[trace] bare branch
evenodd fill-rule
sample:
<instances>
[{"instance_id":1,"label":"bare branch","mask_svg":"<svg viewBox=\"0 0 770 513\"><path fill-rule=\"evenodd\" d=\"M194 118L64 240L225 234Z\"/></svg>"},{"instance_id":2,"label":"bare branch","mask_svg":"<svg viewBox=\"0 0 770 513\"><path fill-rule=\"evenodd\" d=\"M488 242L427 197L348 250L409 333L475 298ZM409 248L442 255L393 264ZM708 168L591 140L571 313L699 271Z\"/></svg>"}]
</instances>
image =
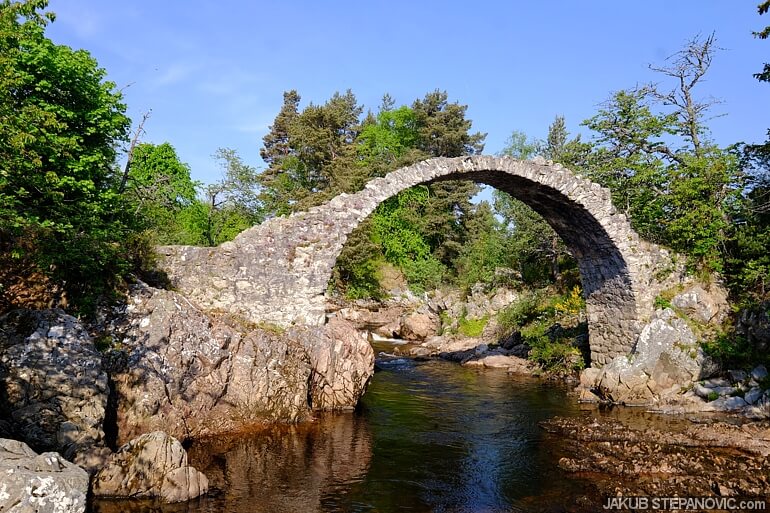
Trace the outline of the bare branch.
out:
<instances>
[{"instance_id":1,"label":"bare branch","mask_svg":"<svg viewBox=\"0 0 770 513\"><path fill-rule=\"evenodd\" d=\"M666 59L668 64L664 66L648 65L651 70L676 79L677 87L667 92L662 92L657 85L650 86L649 90L653 97L665 105L675 108L681 133L690 140L697 154L701 148L700 137L703 131L704 113L720 101L711 97L703 101L696 100L693 95L694 88L702 82L712 63L714 53L721 48L716 46L716 34L712 33L704 39L699 35L690 40L684 49L674 54Z\"/></svg>"},{"instance_id":2,"label":"bare branch","mask_svg":"<svg viewBox=\"0 0 770 513\"><path fill-rule=\"evenodd\" d=\"M135 148L142 134L145 133L144 127L145 123L151 114L151 109L143 114L142 119L137 128L131 141L127 156L127 160L125 166L119 189L119 193L122 194L125 190L133 158Z\"/></svg>"}]
</instances>

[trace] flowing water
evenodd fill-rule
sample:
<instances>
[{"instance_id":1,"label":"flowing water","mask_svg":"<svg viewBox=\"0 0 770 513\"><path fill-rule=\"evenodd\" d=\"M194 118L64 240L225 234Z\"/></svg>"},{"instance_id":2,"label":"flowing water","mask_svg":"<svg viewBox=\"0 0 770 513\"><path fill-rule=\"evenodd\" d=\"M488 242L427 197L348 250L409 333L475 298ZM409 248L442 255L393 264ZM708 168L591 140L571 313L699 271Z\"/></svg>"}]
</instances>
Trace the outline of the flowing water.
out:
<instances>
[{"instance_id":1,"label":"flowing water","mask_svg":"<svg viewBox=\"0 0 770 513\"><path fill-rule=\"evenodd\" d=\"M557 415L578 415L579 409L573 398L567 398L565 389L535 379L512 376L503 371L475 370L444 361L419 362L405 359L380 359L375 375L358 411L351 414L329 415L308 426L282 426L261 433L196 442L190 448L190 462L209 477L212 489L206 497L181 505L163 506L125 501L99 501L91 507L94 512L110 513L114 511L215 513L408 512L563 512L580 492L581 484L558 470L557 441L538 428L538 422Z\"/></svg>"}]
</instances>

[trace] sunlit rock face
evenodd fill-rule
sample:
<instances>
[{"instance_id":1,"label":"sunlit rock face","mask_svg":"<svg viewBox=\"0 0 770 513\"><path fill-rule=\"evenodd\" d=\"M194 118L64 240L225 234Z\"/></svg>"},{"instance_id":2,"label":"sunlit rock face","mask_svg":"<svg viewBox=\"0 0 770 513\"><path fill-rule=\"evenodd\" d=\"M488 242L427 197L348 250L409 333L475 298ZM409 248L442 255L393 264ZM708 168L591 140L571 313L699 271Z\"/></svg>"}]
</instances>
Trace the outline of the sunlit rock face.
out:
<instances>
[{"instance_id":1,"label":"sunlit rock face","mask_svg":"<svg viewBox=\"0 0 770 513\"><path fill-rule=\"evenodd\" d=\"M188 464L187 453L179 441L161 431L157 431L140 436L121 447L94 476L92 490L95 496L138 499L157 498L166 503L183 502L200 496L208 491L209 485L208 480L204 474Z\"/></svg>"},{"instance_id":2,"label":"sunlit rock face","mask_svg":"<svg viewBox=\"0 0 770 513\"><path fill-rule=\"evenodd\" d=\"M160 429L181 440L242 429L267 422L294 422L310 418L315 410L345 410L354 408L365 389L374 370L374 354L365 337L344 321L311 327L301 326L284 329L273 326L258 326L232 314L204 312L180 294L139 284L131 289L124 312L115 317L111 330L119 344L106 355L115 389L118 443L123 443L143 433Z\"/></svg>"},{"instance_id":3,"label":"sunlit rock face","mask_svg":"<svg viewBox=\"0 0 770 513\"><path fill-rule=\"evenodd\" d=\"M654 297L677 273L668 252L639 238L625 216L612 206L609 190L575 175L561 166L541 159L521 161L505 157L472 156L455 158L435 158L406 167L369 182L363 190L354 194L342 194L323 205L286 217L272 219L243 232L235 240L213 248L182 246L160 248L165 257L162 264L177 290L205 309L218 309L235 312L254 322L268 322L279 326L324 324L326 300L324 296L335 263L349 234L383 201L414 185L449 180L468 180L493 186L523 201L543 216L565 242L578 262L585 291L589 324L592 364L600 367L615 356L629 353L642 328L652 315Z\"/></svg>"},{"instance_id":4,"label":"sunlit rock face","mask_svg":"<svg viewBox=\"0 0 770 513\"><path fill-rule=\"evenodd\" d=\"M72 513L81 513L85 512L89 481L89 477L86 471L62 458L58 453L49 452L38 455L23 442L0 438L0 511L7 512Z\"/></svg>"},{"instance_id":5,"label":"sunlit rock face","mask_svg":"<svg viewBox=\"0 0 770 513\"><path fill-rule=\"evenodd\" d=\"M0 317L0 428L4 434L24 441L38 451L57 451L67 458L88 466L88 459L98 459L104 437L103 426L109 393L108 376L103 368L101 354L96 350L91 336L79 320L59 310L33 310L19 309Z\"/></svg>"}]
</instances>

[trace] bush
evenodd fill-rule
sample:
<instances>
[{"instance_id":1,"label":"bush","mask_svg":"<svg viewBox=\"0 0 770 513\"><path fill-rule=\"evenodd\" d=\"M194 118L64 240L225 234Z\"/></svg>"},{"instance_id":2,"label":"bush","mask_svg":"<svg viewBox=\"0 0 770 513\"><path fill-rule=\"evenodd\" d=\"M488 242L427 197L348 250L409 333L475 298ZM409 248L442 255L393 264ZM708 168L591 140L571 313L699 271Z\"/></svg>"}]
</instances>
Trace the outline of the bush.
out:
<instances>
[{"instance_id":1,"label":"bush","mask_svg":"<svg viewBox=\"0 0 770 513\"><path fill-rule=\"evenodd\" d=\"M447 268L438 260L431 256L427 258L406 261L401 264L402 270L412 290L419 293L439 287L442 283L447 273Z\"/></svg>"},{"instance_id":2,"label":"bush","mask_svg":"<svg viewBox=\"0 0 770 513\"><path fill-rule=\"evenodd\" d=\"M537 294L533 293L524 296L498 313L498 322L502 333L506 334L518 329L536 318L540 315L539 302L539 298Z\"/></svg>"},{"instance_id":3,"label":"bush","mask_svg":"<svg viewBox=\"0 0 770 513\"><path fill-rule=\"evenodd\" d=\"M459 320L459 324L458 331L463 335L469 337L477 337L481 335L488 321L488 315L480 319L467 319L464 314Z\"/></svg>"},{"instance_id":4,"label":"bush","mask_svg":"<svg viewBox=\"0 0 770 513\"><path fill-rule=\"evenodd\" d=\"M531 348L529 355L529 359L536 362L542 367L545 372L557 374L579 372L586 366L579 349L572 345L571 340L563 339L557 339L552 341L548 336L543 335L527 341Z\"/></svg>"}]
</instances>

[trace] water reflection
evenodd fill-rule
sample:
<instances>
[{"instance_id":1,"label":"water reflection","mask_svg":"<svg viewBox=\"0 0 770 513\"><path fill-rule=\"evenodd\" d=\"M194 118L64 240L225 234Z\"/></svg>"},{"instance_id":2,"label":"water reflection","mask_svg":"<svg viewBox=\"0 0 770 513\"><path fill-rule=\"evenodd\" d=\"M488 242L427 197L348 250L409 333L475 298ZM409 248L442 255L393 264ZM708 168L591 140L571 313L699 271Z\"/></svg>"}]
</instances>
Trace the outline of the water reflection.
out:
<instances>
[{"instance_id":1,"label":"water reflection","mask_svg":"<svg viewBox=\"0 0 770 513\"><path fill-rule=\"evenodd\" d=\"M566 511L564 503L578 485L566 481L558 469L537 422L554 416L578 414L577 406L565 396L564 390L530 379L516 378L502 372L471 370L451 363L435 361L421 363L403 359L378 361L379 369L358 413L325 417L311 426L285 426L260 434L199 442L190 448L190 462L209 477L213 490L205 497L185 505L168 506L104 501L95 504L93 510L102 513L120 511L177 513L183 512L389 512L393 511L440 512Z\"/></svg>"}]
</instances>

